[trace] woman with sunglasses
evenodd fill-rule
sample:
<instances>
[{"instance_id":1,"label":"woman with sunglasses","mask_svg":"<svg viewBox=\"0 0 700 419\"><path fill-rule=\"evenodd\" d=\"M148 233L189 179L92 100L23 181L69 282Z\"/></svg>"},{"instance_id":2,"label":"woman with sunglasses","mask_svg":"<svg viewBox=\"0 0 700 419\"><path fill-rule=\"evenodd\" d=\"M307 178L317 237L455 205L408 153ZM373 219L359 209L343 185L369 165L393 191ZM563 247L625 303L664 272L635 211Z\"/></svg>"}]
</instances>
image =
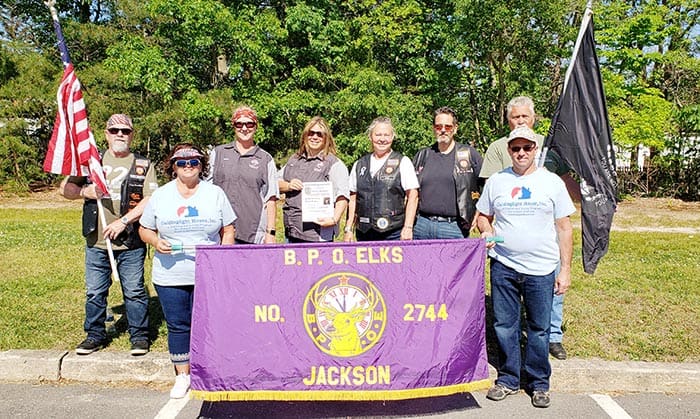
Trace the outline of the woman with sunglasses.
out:
<instances>
[{"instance_id":1,"label":"woman with sunglasses","mask_svg":"<svg viewBox=\"0 0 700 419\"><path fill-rule=\"evenodd\" d=\"M172 151L166 161L165 172L174 179L155 191L148 203L141 218L140 236L144 242L151 245L155 250L152 269L152 280L158 294L168 329L168 348L176 374L176 381L170 393L170 398L184 398L190 387L189 345L195 275L195 253L182 249L190 249L195 245L234 244L234 222L236 216L224 192L220 187L202 181L207 160L200 150L190 144L178 144Z\"/></svg>"},{"instance_id":2,"label":"woman with sunglasses","mask_svg":"<svg viewBox=\"0 0 700 419\"><path fill-rule=\"evenodd\" d=\"M392 149L395 132L391 119L387 117L379 117L372 121L367 131L373 149L372 153L367 154L354 163L350 175L350 200L348 210L348 217L345 228L344 242L355 241L352 228L357 227L355 232L357 241L399 240L409 240L413 238L413 229L418 203L418 191L419 185L413 164L409 158Z\"/></svg>"},{"instance_id":3,"label":"woman with sunglasses","mask_svg":"<svg viewBox=\"0 0 700 419\"><path fill-rule=\"evenodd\" d=\"M346 208L349 197L348 172L346 165L336 155L336 146L329 125L323 117L316 116L307 123L302 132L298 151L290 157L287 163L281 170L279 174L279 191L285 193L285 203L283 207L285 234L287 241L292 243L305 242L317 242L332 241L337 231L337 226ZM302 222L302 198L301 193L305 182L331 182L333 191L332 201L334 206L333 215L329 217L319 218L314 222Z\"/></svg>"},{"instance_id":4,"label":"woman with sunglasses","mask_svg":"<svg viewBox=\"0 0 700 419\"><path fill-rule=\"evenodd\" d=\"M256 112L248 106L240 106L233 113L232 122L235 132L235 142L216 146L210 153L210 167L208 180L221 187L226 193L238 217L235 223L236 243L249 244L275 243L276 203L279 194L277 180L277 171L273 157L254 142L254 137L258 127L258 118Z\"/></svg>"}]
</instances>

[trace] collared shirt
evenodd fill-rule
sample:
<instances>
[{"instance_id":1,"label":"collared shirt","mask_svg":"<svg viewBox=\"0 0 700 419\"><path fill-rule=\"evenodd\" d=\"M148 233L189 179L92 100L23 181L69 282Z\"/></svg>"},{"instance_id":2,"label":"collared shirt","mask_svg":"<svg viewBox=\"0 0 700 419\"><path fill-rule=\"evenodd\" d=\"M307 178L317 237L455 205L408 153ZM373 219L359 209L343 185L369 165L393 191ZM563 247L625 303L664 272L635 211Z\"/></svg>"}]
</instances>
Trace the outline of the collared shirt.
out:
<instances>
[{"instance_id":1,"label":"collared shirt","mask_svg":"<svg viewBox=\"0 0 700 419\"><path fill-rule=\"evenodd\" d=\"M302 156L293 155L279 172L278 178L287 181L297 178L304 182L330 181L333 187L334 197L334 203L340 196L350 199L348 170L344 163L334 155L325 156L319 155L309 158ZM283 207L284 215L285 232L286 236L307 241L332 241L336 231L336 227L321 227L315 223L302 223L301 204L301 194L297 191L290 191L286 193L285 203Z\"/></svg>"},{"instance_id":2,"label":"collared shirt","mask_svg":"<svg viewBox=\"0 0 700 419\"><path fill-rule=\"evenodd\" d=\"M218 146L210 152L210 169L207 179L224 190L232 206L238 217L235 224L237 238L250 243L263 243L267 228L267 213L265 206L268 201L279 196L276 165L271 155L257 145L244 154L240 154L234 142Z\"/></svg>"}]
</instances>

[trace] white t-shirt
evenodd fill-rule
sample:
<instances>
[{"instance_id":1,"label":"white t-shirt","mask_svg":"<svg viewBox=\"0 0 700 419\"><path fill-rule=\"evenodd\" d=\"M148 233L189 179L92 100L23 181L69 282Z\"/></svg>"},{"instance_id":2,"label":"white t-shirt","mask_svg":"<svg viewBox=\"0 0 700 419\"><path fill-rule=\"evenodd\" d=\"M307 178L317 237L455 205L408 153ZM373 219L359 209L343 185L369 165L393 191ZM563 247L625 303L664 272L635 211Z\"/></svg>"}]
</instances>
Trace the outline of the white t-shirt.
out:
<instances>
[{"instance_id":1,"label":"white t-shirt","mask_svg":"<svg viewBox=\"0 0 700 419\"><path fill-rule=\"evenodd\" d=\"M402 156L399 167L402 188L406 191L413 189L419 189L419 183L416 175L414 166L409 158L405 156ZM373 178L377 172L382 168L391 153L387 153L386 155L378 159L372 154L370 157L370 174ZM349 188L350 192L357 192L357 181L356 170L357 162L355 162L352 167L349 179Z\"/></svg>"},{"instance_id":2,"label":"white t-shirt","mask_svg":"<svg viewBox=\"0 0 700 419\"><path fill-rule=\"evenodd\" d=\"M571 215L576 209L568 194L564 182L556 175L543 168L539 168L529 175L519 176L509 167L491 176L487 181L476 207L478 211L488 216L494 216L494 235L500 236L505 240L489 250L489 256L520 273L535 275L545 275L554 271L560 259L555 220Z\"/></svg>"},{"instance_id":3,"label":"white t-shirt","mask_svg":"<svg viewBox=\"0 0 700 419\"><path fill-rule=\"evenodd\" d=\"M173 244L181 244L185 246L200 245L220 245L220 231L222 227L233 223L236 216L223 190L218 186L202 181L194 194L186 199L178 192L175 179L155 191L148 202L140 219L140 223L143 227L157 231L159 236ZM165 286L195 285L195 254L192 250L167 254L156 252L153 262L152 279L154 284Z\"/></svg>"}]
</instances>

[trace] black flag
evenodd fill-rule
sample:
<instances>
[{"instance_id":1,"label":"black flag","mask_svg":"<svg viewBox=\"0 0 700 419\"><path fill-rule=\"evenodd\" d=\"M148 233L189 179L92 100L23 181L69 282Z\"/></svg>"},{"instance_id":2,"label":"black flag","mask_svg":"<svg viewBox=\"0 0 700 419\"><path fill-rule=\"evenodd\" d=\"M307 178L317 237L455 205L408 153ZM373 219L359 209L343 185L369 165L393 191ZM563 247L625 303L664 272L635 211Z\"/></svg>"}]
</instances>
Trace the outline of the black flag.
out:
<instances>
[{"instance_id":1,"label":"black flag","mask_svg":"<svg viewBox=\"0 0 700 419\"><path fill-rule=\"evenodd\" d=\"M545 145L558 153L581 178L582 201L581 205L582 219L583 264L585 273L593 274L599 261L608 250L610 228L616 207L617 181L615 169L615 159L603 87L595 45L592 12L587 8L567 74L564 88L556 109Z\"/></svg>"}]
</instances>

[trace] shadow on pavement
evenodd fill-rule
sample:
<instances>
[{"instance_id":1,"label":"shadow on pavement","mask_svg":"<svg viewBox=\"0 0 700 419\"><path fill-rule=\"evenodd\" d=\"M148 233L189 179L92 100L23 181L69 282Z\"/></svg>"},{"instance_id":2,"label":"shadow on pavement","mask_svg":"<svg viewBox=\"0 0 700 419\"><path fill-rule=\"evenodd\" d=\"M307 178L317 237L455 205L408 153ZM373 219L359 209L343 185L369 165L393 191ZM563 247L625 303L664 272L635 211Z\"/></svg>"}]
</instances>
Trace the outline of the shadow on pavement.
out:
<instances>
[{"instance_id":1,"label":"shadow on pavement","mask_svg":"<svg viewBox=\"0 0 700 419\"><path fill-rule=\"evenodd\" d=\"M338 418L361 417L404 417L414 415L425 415L480 408L479 404L470 393L461 393L448 396L392 401L305 401L293 402L271 401L241 402L203 402L198 419L249 418L299 418Z\"/></svg>"}]
</instances>

